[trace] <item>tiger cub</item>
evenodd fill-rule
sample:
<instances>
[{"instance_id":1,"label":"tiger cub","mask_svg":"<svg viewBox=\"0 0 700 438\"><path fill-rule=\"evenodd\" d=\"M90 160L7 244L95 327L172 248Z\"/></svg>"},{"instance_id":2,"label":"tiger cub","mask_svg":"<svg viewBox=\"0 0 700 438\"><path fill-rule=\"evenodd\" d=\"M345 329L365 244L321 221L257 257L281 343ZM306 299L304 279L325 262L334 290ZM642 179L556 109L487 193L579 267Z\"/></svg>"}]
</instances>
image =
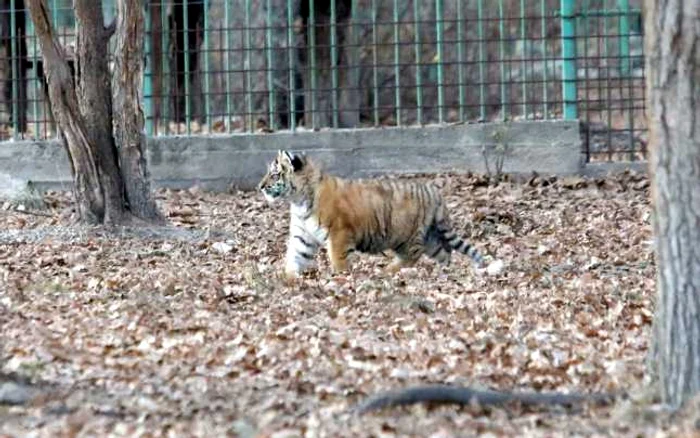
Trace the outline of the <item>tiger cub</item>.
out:
<instances>
[{"instance_id":1,"label":"tiger cub","mask_svg":"<svg viewBox=\"0 0 700 438\"><path fill-rule=\"evenodd\" d=\"M412 265L424 254L447 266L453 250L466 254L480 267L484 260L475 248L455 234L449 223L444 201L436 187L415 181L379 180L346 180L324 173L306 156L279 151L259 184L259 188L270 203L285 199L291 203L291 213L285 272L288 277L294 278L313 265L314 257L320 245L326 245L333 272L346 271L348 253L354 251L375 254L390 250L395 254L395 259L386 270L391 273Z\"/></svg>"}]
</instances>

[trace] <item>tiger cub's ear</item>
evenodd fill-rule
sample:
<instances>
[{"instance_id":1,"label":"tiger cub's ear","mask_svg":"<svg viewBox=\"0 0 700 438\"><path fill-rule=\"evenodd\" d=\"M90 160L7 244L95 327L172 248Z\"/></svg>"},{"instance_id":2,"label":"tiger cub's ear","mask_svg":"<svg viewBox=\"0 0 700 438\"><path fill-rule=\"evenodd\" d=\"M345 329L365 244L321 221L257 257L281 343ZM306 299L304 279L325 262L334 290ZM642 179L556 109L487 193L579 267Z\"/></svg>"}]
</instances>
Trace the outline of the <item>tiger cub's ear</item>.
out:
<instances>
[{"instance_id":1,"label":"tiger cub's ear","mask_svg":"<svg viewBox=\"0 0 700 438\"><path fill-rule=\"evenodd\" d=\"M283 151L284 156L292 167L295 172L302 170L305 164L305 160L303 155L293 154L287 151Z\"/></svg>"}]
</instances>

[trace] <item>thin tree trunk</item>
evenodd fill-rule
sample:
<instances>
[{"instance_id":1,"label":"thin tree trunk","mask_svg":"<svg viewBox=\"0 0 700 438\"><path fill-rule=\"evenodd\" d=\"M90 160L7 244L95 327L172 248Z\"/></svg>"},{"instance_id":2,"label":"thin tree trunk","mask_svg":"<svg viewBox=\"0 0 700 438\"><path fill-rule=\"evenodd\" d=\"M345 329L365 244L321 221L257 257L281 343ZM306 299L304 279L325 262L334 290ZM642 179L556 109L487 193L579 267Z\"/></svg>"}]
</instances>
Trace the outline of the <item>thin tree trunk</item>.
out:
<instances>
[{"instance_id":1,"label":"thin tree trunk","mask_svg":"<svg viewBox=\"0 0 700 438\"><path fill-rule=\"evenodd\" d=\"M144 132L144 116L141 105L143 65L144 31L144 18L141 0L117 0L116 48L112 86L113 94L115 138L120 147L119 154L126 193L126 198L132 213L139 217L153 219L160 217L152 197L145 154L146 148L146 138Z\"/></svg>"},{"instance_id":2,"label":"thin tree trunk","mask_svg":"<svg viewBox=\"0 0 700 438\"><path fill-rule=\"evenodd\" d=\"M69 155L74 182L74 195L78 211L82 219L89 223L100 223L104 215L104 205L96 159L79 107L71 72L66 60L64 49L60 44L51 25L50 13L44 0L28 0L27 4L35 27L35 31L41 48L46 79L49 85L48 89L52 113L61 130L64 145Z\"/></svg>"},{"instance_id":3,"label":"thin tree trunk","mask_svg":"<svg viewBox=\"0 0 700 438\"><path fill-rule=\"evenodd\" d=\"M694 395L700 393L700 36L700 7L697 0L646 0L645 16L647 83L650 107L649 117L651 156L650 169L653 175L653 200L655 211L654 227L658 268L658 298L654 330L653 360L651 374L657 378L664 402L677 407Z\"/></svg>"}]
</instances>

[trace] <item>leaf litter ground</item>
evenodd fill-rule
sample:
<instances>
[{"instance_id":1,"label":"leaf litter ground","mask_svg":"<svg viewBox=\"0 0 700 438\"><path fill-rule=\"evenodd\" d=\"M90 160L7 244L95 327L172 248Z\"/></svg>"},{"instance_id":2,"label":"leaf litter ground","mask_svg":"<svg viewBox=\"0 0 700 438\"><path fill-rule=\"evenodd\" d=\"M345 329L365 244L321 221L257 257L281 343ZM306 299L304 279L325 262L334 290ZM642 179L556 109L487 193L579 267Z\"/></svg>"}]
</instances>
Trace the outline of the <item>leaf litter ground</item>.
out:
<instances>
[{"instance_id":1,"label":"leaf litter ground","mask_svg":"<svg viewBox=\"0 0 700 438\"><path fill-rule=\"evenodd\" d=\"M485 253L504 262L504 270L494 275L475 272L468 259L455 255L450 269L442 269L427 260L390 278L381 271L387 259L364 255L354 257L349 275L332 275L322 252L318 271L291 286L280 279L288 221L287 208L267 205L258 193L159 190L158 201L170 224L169 228L105 230L74 226L68 194L47 193L48 217L10 211L0 212L0 331L0 380L20 379L33 383L31 401L15 406L0 406L0 436L240 436L244 437L341 436L523 436L676 434L686 430L691 421L638 413L640 400L620 402L612 408L585 407L575 412L547 409L416 406L379 412L360 418L347 414L349 407L375 393L419 383L450 383L505 390L572 391L635 391L642 383L653 310L655 279L647 179L633 174L599 180L534 178L526 183L486 184L481 176L434 176L446 196L456 228Z\"/></svg>"}]
</instances>

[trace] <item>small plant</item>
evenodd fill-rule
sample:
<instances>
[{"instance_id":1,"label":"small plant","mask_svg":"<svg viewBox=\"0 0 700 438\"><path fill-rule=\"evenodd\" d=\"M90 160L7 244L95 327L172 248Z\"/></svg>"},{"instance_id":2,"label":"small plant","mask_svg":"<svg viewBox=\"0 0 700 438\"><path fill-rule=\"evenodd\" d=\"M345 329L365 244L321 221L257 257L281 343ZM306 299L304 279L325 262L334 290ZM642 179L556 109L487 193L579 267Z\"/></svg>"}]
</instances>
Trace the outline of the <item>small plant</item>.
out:
<instances>
[{"instance_id":1,"label":"small plant","mask_svg":"<svg viewBox=\"0 0 700 438\"><path fill-rule=\"evenodd\" d=\"M497 182L501 180L505 158L508 153L509 146L508 141L508 128L506 127L496 130L492 135L495 144L484 145L482 148L482 155L484 159L486 172L489 178L490 179ZM489 160L489 157L492 153L495 157L492 170Z\"/></svg>"}]
</instances>

